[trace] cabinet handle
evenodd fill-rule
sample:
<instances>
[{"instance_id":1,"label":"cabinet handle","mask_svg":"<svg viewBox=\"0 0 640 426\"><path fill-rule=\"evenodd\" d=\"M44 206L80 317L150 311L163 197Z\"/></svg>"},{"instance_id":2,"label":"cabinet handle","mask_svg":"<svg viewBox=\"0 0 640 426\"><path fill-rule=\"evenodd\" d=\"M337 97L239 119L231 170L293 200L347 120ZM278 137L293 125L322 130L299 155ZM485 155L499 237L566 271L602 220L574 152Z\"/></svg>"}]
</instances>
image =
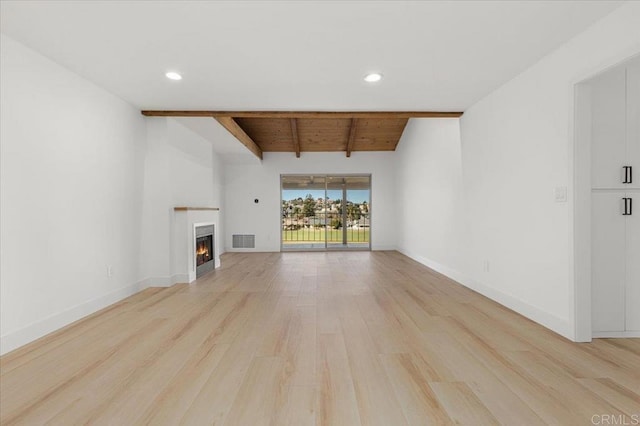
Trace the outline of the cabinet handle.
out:
<instances>
[{"instance_id":1,"label":"cabinet handle","mask_svg":"<svg viewBox=\"0 0 640 426\"><path fill-rule=\"evenodd\" d=\"M621 183L625 184L629 184L632 183L632 166L625 166L623 167L624 171L624 181Z\"/></svg>"},{"instance_id":2,"label":"cabinet handle","mask_svg":"<svg viewBox=\"0 0 640 426\"><path fill-rule=\"evenodd\" d=\"M626 198L622 198L622 199L624 203L624 209L623 216L632 215L632 198L630 198L624 197Z\"/></svg>"}]
</instances>

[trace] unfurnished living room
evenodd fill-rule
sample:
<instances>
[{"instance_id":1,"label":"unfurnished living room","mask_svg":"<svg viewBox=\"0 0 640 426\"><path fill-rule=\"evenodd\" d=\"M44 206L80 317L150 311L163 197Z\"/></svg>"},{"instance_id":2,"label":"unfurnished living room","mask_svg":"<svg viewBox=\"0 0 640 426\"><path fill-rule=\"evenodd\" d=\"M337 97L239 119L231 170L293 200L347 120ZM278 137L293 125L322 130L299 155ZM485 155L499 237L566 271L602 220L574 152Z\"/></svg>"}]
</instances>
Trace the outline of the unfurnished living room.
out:
<instances>
[{"instance_id":1,"label":"unfurnished living room","mask_svg":"<svg viewBox=\"0 0 640 426\"><path fill-rule=\"evenodd\" d=\"M0 0L0 425L148 425L640 425L640 1L24 1Z\"/></svg>"}]
</instances>

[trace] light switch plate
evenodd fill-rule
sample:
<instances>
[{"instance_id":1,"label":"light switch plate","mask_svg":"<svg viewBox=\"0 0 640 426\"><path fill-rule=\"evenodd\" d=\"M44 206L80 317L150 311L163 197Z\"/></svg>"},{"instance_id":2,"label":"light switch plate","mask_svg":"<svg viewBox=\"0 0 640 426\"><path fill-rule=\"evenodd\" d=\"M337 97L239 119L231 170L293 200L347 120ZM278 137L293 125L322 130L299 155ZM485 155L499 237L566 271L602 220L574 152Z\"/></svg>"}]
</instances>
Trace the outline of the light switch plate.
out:
<instances>
[{"instance_id":1,"label":"light switch plate","mask_svg":"<svg viewBox=\"0 0 640 426\"><path fill-rule=\"evenodd\" d=\"M555 202L559 202L558 203L567 201L567 187L565 186L559 186L554 189L554 194Z\"/></svg>"}]
</instances>

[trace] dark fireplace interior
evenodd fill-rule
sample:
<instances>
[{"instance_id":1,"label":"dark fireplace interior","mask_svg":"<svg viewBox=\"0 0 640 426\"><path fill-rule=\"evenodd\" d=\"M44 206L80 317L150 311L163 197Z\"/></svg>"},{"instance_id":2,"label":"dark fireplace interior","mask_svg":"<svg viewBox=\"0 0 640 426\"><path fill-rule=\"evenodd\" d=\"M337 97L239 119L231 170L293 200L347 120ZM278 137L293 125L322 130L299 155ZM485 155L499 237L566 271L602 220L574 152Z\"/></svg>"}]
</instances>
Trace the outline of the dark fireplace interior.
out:
<instances>
[{"instance_id":1,"label":"dark fireplace interior","mask_svg":"<svg viewBox=\"0 0 640 426\"><path fill-rule=\"evenodd\" d=\"M207 235L196 238L196 266L199 266L213 259L213 235Z\"/></svg>"}]
</instances>

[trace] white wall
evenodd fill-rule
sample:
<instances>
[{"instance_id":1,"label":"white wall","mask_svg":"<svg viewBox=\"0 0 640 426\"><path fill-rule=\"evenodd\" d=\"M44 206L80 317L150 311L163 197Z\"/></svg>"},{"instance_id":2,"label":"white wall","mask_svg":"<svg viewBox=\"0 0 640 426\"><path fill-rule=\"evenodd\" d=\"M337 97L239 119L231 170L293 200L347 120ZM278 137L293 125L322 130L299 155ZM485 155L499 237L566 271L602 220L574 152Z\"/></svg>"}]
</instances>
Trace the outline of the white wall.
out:
<instances>
[{"instance_id":1,"label":"white wall","mask_svg":"<svg viewBox=\"0 0 640 426\"><path fill-rule=\"evenodd\" d=\"M574 84L640 51L640 3L628 2L466 111L460 121L461 130L460 163L452 129L435 129L430 125L412 123L399 145L402 166L409 171L399 171L398 186L410 185L413 178L434 179L436 183L426 184L422 191L434 199L434 207L443 206L436 219L445 217L443 229L426 222L420 233L432 238L421 244L407 235L406 228L399 238L399 248L406 253L569 338L576 338L573 233L573 151ZM568 187L568 203L555 203L554 192L555 187ZM457 219L464 232L454 231L445 216L462 211L464 216ZM406 191L400 202L405 216L413 205ZM421 150L426 155L441 155L444 161L433 161L417 156ZM461 189L457 187L458 170L462 170ZM459 247L458 255L452 254L451 248ZM462 198L448 192L459 190ZM425 167L425 160L431 170L419 170ZM448 237L457 240L443 243Z\"/></svg>"},{"instance_id":2,"label":"white wall","mask_svg":"<svg viewBox=\"0 0 640 426\"><path fill-rule=\"evenodd\" d=\"M462 189L462 170L459 119L410 119L397 150L397 186L398 224L397 245L406 254L424 263L435 263L457 269L463 269L465 244L464 203Z\"/></svg>"},{"instance_id":3,"label":"white wall","mask_svg":"<svg viewBox=\"0 0 640 426\"><path fill-rule=\"evenodd\" d=\"M1 144L1 230L0 315L1 353L6 352L137 291L138 265L140 259L138 251L143 178L145 125L138 111L121 100L9 38L0 36ZM107 265L112 265L113 276L108 277Z\"/></svg>"},{"instance_id":4,"label":"white wall","mask_svg":"<svg viewBox=\"0 0 640 426\"><path fill-rule=\"evenodd\" d=\"M354 152L348 159L344 152L326 153L304 153L297 159L293 153L265 153L262 164L252 165L241 165L229 164L225 165L225 207L229 214L225 216L225 248L231 250L232 234L256 234L256 251L279 251L281 226L280 174L372 174L371 214L371 240L373 250L394 249L397 221L395 203L395 156L393 152ZM257 204L253 203L255 198L261 201Z\"/></svg>"},{"instance_id":5,"label":"white wall","mask_svg":"<svg viewBox=\"0 0 640 426\"><path fill-rule=\"evenodd\" d=\"M5 353L151 285L169 285L186 272L176 270L172 247L175 206L223 206L223 167L210 142L173 120L165 118L144 118L137 109L4 35L1 39L1 191L0 352ZM219 227L218 236L225 231Z\"/></svg>"},{"instance_id":6,"label":"white wall","mask_svg":"<svg viewBox=\"0 0 640 426\"><path fill-rule=\"evenodd\" d=\"M469 209L475 212L471 228L470 276L478 276L484 256L500 260L496 270L485 283L500 292L509 294L529 305L539 319L560 333L572 338L576 338L573 227L574 84L640 51L640 3L630 1L465 112L461 122L463 149L463 167L466 175ZM569 203L554 203L553 192L555 186L568 186ZM496 201L487 203L488 198Z\"/></svg>"},{"instance_id":7,"label":"white wall","mask_svg":"<svg viewBox=\"0 0 640 426\"><path fill-rule=\"evenodd\" d=\"M147 149L145 161L144 192L141 246L141 263L140 278L142 287L171 285L187 271L178 271L173 260L173 250L172 239L176 206L217 207L221 208L221 216L224 212L221 205L223 201L223 167L219 157L213 150L211 143L173 119L161 117L150 117L145 119L147 126ZM217 235L223 235L223 229L216 229Z\"/></svg>"}]
</instances>

